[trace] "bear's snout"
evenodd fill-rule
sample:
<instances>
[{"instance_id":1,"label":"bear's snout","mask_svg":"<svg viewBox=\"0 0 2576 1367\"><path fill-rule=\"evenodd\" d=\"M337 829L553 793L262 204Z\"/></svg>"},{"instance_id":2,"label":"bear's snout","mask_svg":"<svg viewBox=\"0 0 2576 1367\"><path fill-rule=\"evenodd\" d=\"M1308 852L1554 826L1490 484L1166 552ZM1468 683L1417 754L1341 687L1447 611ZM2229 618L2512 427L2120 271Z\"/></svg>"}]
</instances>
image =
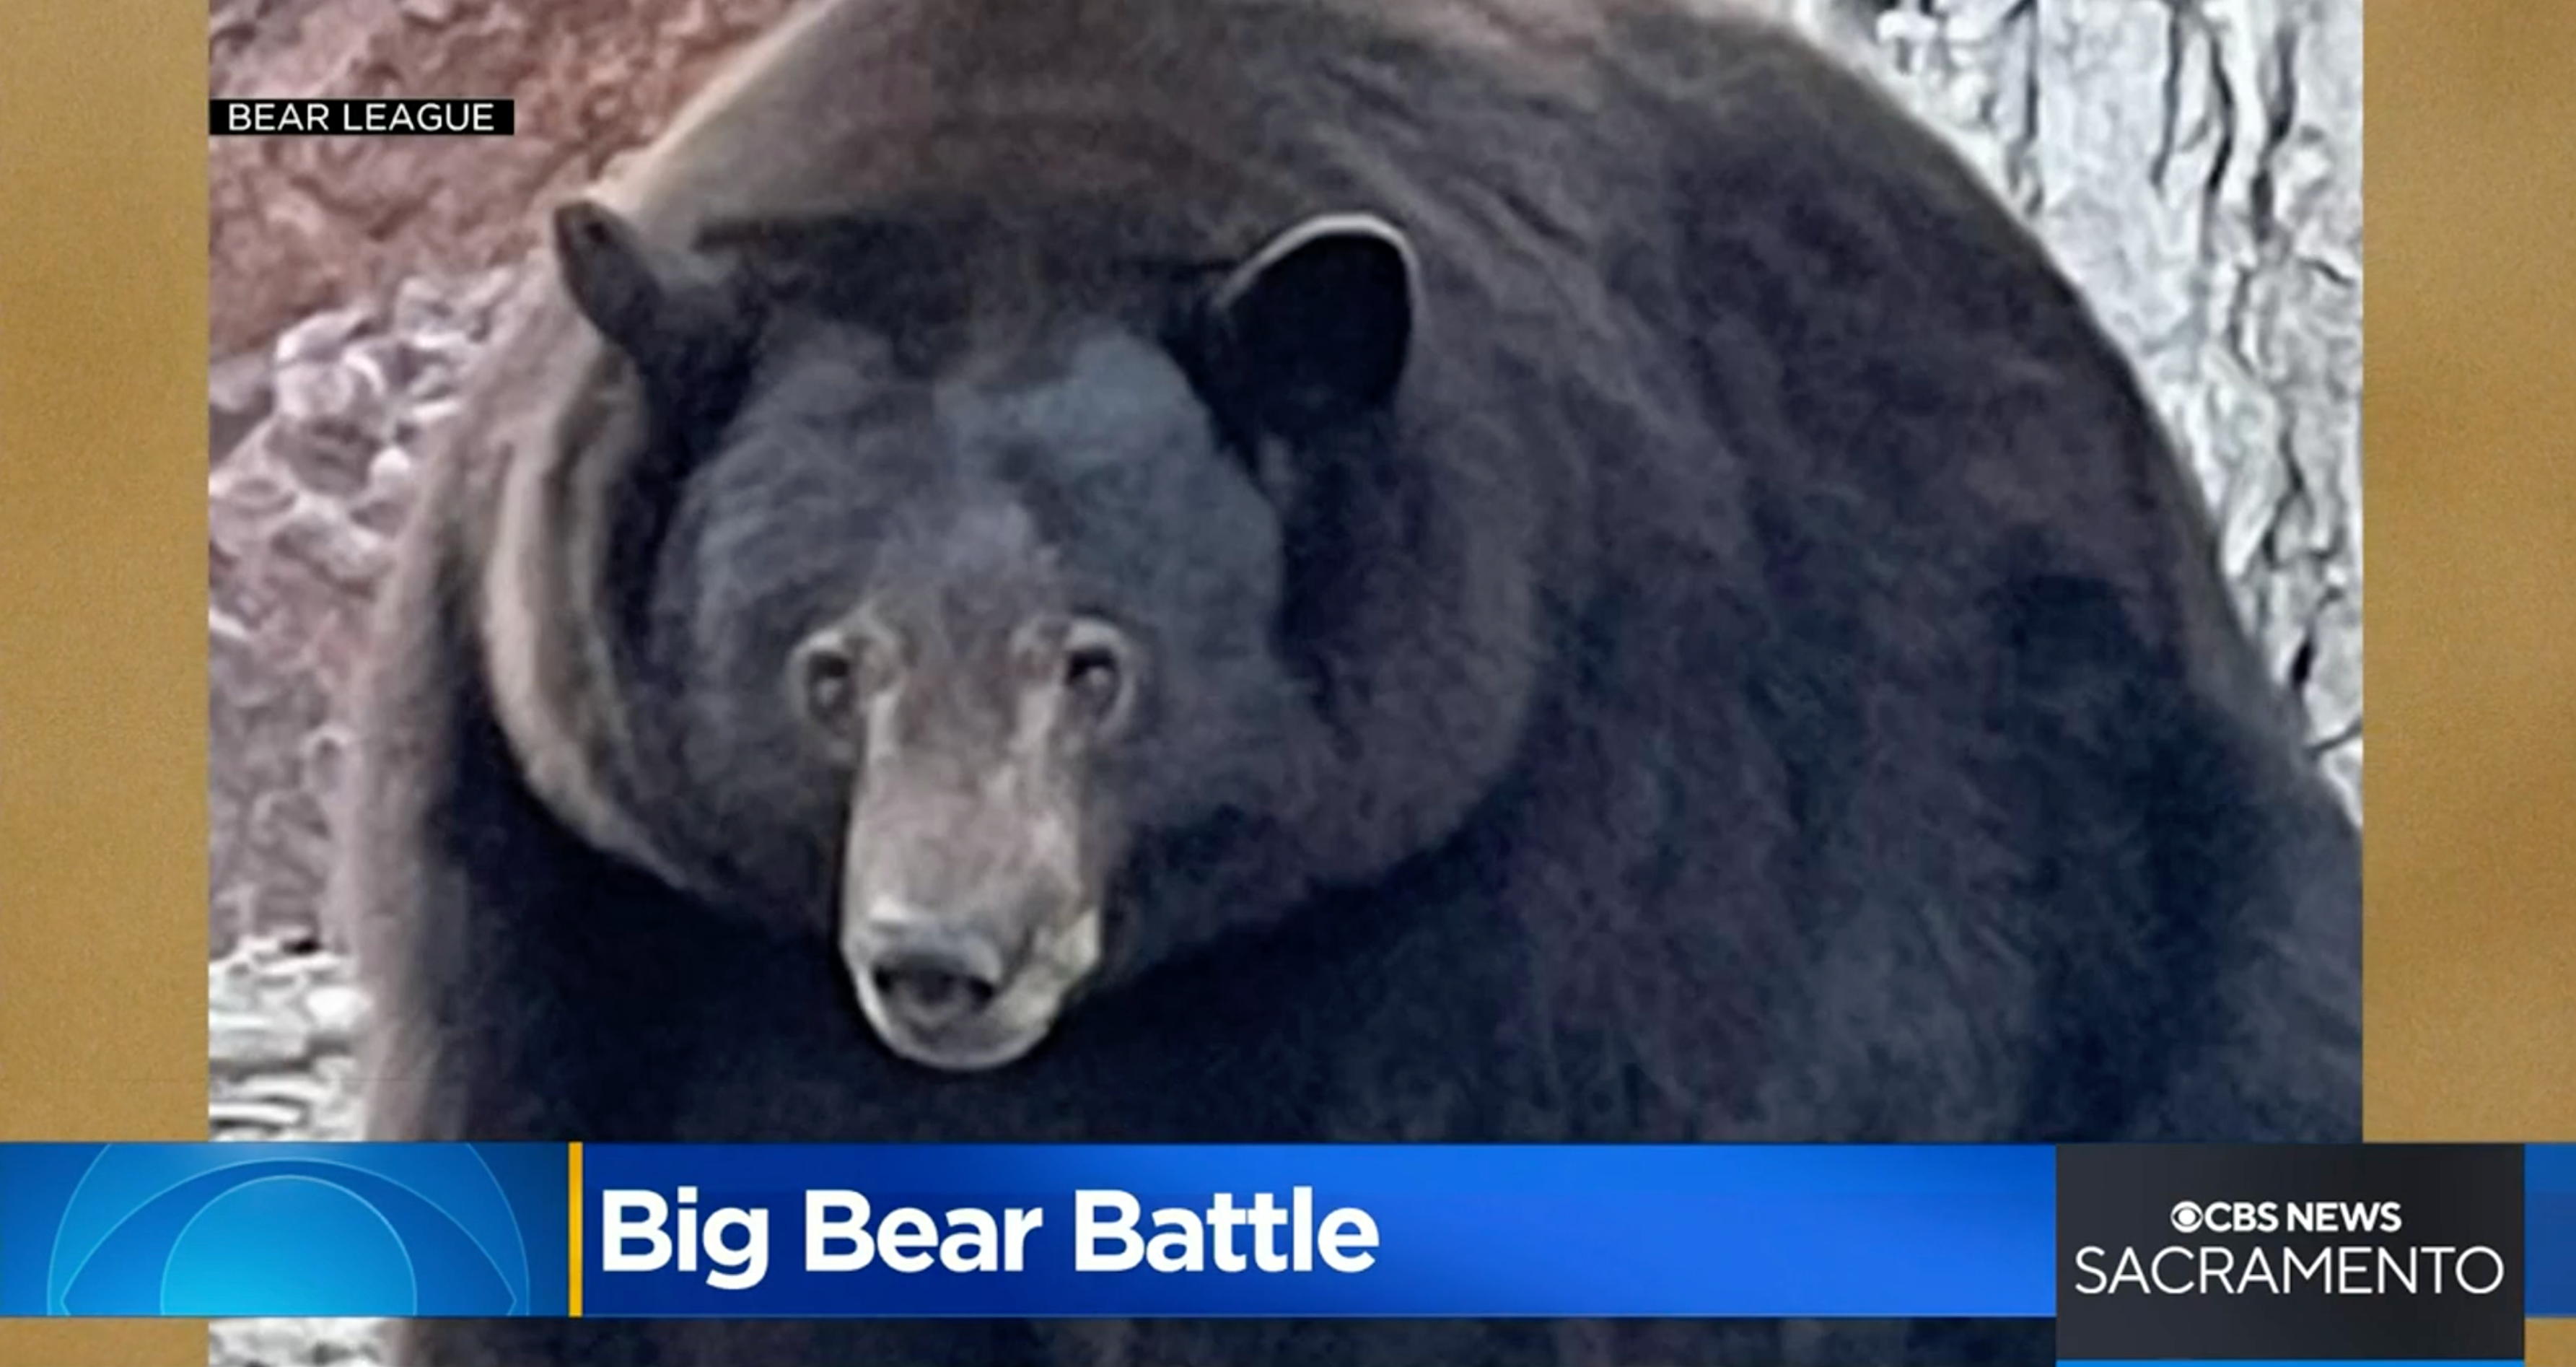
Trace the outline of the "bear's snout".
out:
<instances>
[{"instance_id":1,"label":"bear's snout","mask_svg":"<svg viewBox=\"0 0 2576 1367\"><path fill-rule=\"evenodd\" d=\"M947 1071L982 1071L1015 1061L1045 1039L1073 989L1090 975L1101 957L1098 901L1072 862L1072 846L1054 829L1059 823L1008 806L890 800L863 802L849 852L839 940L841 957L869 1026L893 1052L918 1064Z\"/></svg>"},{"instance_id":2,"label":"bear's snout","mask_svg":"<svg viewBox=\"0 0 2576 1367\"><path fill-rule=\"evenodd\" d=\"M924 913L900 903L879 903L853 929L852 937L869 966L870 984L885 1013L894 1023L919 1034L934 1035L969 1021L990 1006L1011 973L1011 957L992 929L967 921Z\"/></svg>"},{"instance_id":3,"label":"bear's snout","mask_svg":"<svg viewBox=\"0 0 2576 1367\"><path fill-rule=\"evenodd\" d=\"M841 938L842 955L867 1023L894 1053L917 1064L950 1072L984 1071L1015 1062L1045 1039L1074 987L1088 977L1101 959L1101 915L1092 903L1026 904L1005 916L927 910L899 900L879 898L848 919Z\"/></svg>"}]
</instances>

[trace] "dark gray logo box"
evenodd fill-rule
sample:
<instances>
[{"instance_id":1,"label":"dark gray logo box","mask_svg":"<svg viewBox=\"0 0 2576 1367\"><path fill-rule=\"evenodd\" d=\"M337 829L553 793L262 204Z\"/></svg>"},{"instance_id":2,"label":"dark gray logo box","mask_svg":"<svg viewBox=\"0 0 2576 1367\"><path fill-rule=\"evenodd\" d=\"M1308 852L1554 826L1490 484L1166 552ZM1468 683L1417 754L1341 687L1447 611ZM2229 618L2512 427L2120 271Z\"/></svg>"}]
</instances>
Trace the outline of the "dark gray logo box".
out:
<instances>
[{"instance_id":1,"label":"dark gray logo box","mask_svg":"<svg viewBox=\"0 0 2576 1367\"><path fill-rule=\"evenodd\" d=\"M2060 1360L2358 1359L2379 1361L2522 1360L2524 1334L2524 1163L2514 1145L2365 1145L2293 1146L2139 1144L2066 1146L2058 1151L2057 1343ZM2290 1203L2332 1202L2337 1228L2292 1228ZM2397 1202L2395 1230L2389 1233L2383 1202Z\"/></svg>"}]
</instances>

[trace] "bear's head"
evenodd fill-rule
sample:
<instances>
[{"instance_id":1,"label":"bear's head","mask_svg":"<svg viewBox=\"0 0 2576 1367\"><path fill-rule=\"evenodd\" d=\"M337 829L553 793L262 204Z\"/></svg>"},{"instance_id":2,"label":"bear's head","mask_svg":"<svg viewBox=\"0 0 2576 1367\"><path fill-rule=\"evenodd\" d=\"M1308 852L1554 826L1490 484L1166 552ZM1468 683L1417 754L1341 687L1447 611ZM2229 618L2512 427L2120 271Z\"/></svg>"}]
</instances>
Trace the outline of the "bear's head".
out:
<instances>
[{"instance_id":1,"label":"bear's head","mask_svg":"<svg viewBox=\"0 0 2576 1367\"><path fill-rule=\"evenodd\" d=\"M1320 883L1375 873L1458 817L1503 746L1463 755L1430 802L1383 798L1358 777L1356 674L1338 670L1329 629L1335 570L1333 537L1299 515L1326 476L1365 487L1369 460L1320 457L1390 444L1417 334L1418 263L1405 233L1371 215L1314 216L1167 288L1079 295L1125 303L1041 308L939 336L837 300L928 286L832 257L901 258L892 239L860 233L792 270L745 251L653 246L613 211L581 202L557 216L566 292L636 375L665 475L651 491L650 544L618 591L640 645L628 689L655 775L652 837L726 900L777 926L831 935L869 1025L897 1054L940 1070L987 1070L1018 1059L1047 1036L1070 1001L1228 929L1272 917Z\"/></svg>"}]
</instances>

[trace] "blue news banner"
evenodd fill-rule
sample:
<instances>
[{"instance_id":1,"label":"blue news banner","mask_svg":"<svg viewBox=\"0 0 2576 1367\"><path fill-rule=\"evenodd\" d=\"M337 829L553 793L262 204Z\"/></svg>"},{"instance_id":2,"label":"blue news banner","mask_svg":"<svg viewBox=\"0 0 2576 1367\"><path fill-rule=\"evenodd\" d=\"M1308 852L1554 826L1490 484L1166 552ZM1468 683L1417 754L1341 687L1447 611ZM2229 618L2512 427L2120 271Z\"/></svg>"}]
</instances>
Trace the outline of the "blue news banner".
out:
<instances>
[{"instance_id":1,"label":"blue news banner","mask_svg":"<svg viewBox=\"0 0 2576 1367\"><path fill-rule=\"evenodd\" d=\"M2051 1317L2056 1305L2056 1152L2044 1147L1497 1146L1137 1147L202 1144L0 1144L0 1316L760 1316ZM2576 1146L2526 1150L2528 1315L2576 1317Z\"/></svg>"}]
</instances>

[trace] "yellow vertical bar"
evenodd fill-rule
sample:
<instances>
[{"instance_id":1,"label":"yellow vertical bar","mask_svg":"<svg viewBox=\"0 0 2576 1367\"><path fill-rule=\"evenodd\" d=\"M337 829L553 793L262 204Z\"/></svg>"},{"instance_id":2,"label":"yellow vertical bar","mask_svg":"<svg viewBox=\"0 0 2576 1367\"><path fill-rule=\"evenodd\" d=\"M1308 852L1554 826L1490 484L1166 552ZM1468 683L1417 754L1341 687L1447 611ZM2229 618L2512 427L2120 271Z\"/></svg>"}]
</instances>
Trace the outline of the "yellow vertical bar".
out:
<instances>
[{"instance_id":1,"label":"yellow vertical bar","mask_svg":"<svg viewBox=\"0 0 2576 1367\"><path fill-rule=\"evenodd\" d=\"M568 1144L568 1237L569 1271L567 1312L569 1317L580 1318L583 1312L583 1247L582 1216L584 1199L582 1146L579 1141Z\"/></svg>"}]
</instances>

